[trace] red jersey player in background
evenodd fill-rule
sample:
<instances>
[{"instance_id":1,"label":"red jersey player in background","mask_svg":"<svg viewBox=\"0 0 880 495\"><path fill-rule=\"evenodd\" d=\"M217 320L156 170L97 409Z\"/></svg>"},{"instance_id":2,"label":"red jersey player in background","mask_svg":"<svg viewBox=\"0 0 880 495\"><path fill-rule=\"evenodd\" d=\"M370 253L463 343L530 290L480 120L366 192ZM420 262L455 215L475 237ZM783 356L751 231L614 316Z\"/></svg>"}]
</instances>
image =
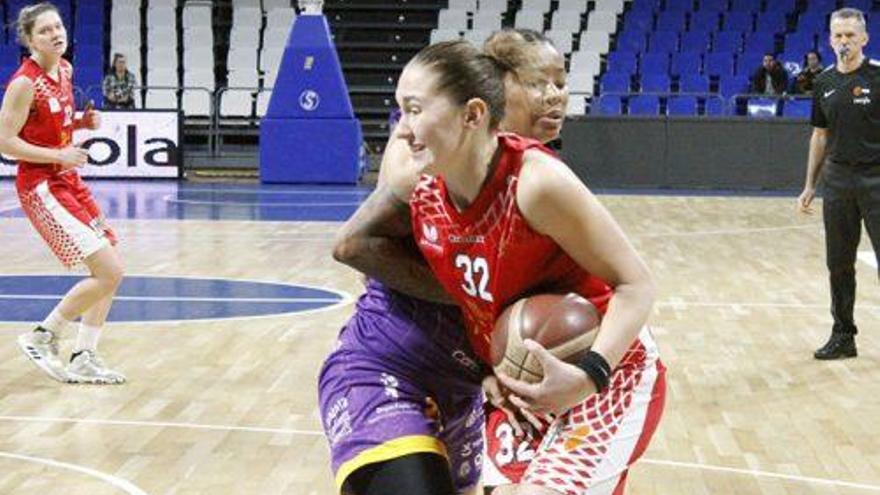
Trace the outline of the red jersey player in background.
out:
<instances>
[{"instance_id":1,"label":"red jersey player in background","mask_svg":"<svg viewBox=\"0 0 880 495\"><path fill-rule=\"evenodd\" d=\"M84 262L91 275L70 289L43 322L32 331L17 338L19 347L32 362L56 380L74 383L117 384L126 381L123 375L107 368L96 353L97 344L115 293L123 277L123 265L115 246L116 238L76 170L85 164L88 158L86 150L71 143L73 131L78 128L97 129L100 125L100 116L89 104L80 118L75 118L71 64L62 58L68 46L66 31L56 6L45 2L23 8L18 15L17 26L19 40L31 52L8 82L0 111L0 151L19 160L16 187L24 212L59 260L69 268ZM69 363L66 367L58 356L58 341L77 317L82 317Z\"/></svg>"},{"instance_id":2,"label":"red jersey player in background","mask_svg":"<svg viewBox=\"0 0 880 495\"><path fill-rule=\"evenodd\" d=\"M441 284L463 309L474 350L486 361L493 323L506 306L526 295L542 292L579 292L604 312L603 323L589 355L578 365L564 363L533 342L526 343L542 363L545 378L534 386L499 376L512 393L509 401L530 413L552 413L556 418L518 486L500 488L492 493L537 495L623 493L628 467L643 453L660 419L665 395L665 371L645 322L651 310L655 289L650 273L614 220L576 176L537 141L497 133L505 108L504 67L465 42L447 42L425 48L407 65L398 83L397 98L403 113L395 133L403 147L386 151L407 156L409 169L388 176L388 186L377 189L373 204L409 204L412 210L412 231L421 250ZM383 281L383 266L356 267ZM365 236L383 237L383 224L375 221ZM429 174L413 184L414 171Z\"/></svg>"}]
</instances>

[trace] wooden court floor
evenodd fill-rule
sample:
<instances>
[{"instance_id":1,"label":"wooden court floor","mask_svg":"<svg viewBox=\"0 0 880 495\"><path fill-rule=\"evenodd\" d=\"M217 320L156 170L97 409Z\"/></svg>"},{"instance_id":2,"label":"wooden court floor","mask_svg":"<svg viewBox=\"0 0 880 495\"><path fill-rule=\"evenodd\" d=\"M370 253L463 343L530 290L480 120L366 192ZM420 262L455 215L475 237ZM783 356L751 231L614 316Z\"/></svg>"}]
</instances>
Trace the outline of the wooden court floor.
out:
<instances>
[{"instance_id":1,"label":"wooden court floor","mask_svg":"<svg viewBox=\"0 0 880 495\"><path fill-rule=\"evenodd\" d=\"M661 291L652 320L669 372L669 395L664 419L643 461L632 471L628 493L642 495L757 494L850 495L880 493L880 292L875 268L859 261L857 314L859 359L827 363L812 360L812 350L823 342L830 327L821 219L795 215L793 198L606 196L602 197L653 269ZM14 338L29 325L2 323L0 331L0 494L79 495L119 494L334 494L316 403L316 376L322 359L333 346L336 332L352 311L351 304L306 314L194 322L111 324L100 348L107 361L126 373L130 383L119 387L68 386L49 381L18 353ZM122 247L129 274L265 280L319 286L357 295L361 289L358 275L334 263L329 254L336 223L134 219L113 221L125 242ZM0 218L0 275L62 272L21 218Z\"/></svg>"}]
</instances>

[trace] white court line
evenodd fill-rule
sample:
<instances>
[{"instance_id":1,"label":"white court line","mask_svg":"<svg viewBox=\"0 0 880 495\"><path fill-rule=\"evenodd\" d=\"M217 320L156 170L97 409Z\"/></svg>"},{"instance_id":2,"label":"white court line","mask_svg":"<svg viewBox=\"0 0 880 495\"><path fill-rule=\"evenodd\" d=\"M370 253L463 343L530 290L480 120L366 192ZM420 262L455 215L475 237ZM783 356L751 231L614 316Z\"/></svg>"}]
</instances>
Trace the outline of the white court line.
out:
<instances>
[{"instance_id":1,"label":"white court line","mask_svg":"<svg viewBox=\"0 0 880 495\"><path fill-rule=\"evenodd\" d=\"M240 426L174 422L163 422L120 420L109 420L82 418L45 417L21 416L0 416L0 421L65 423L122 426L159 427L221 431L233 431L253 433L285 434L289 435L312 436L323 436L323 432L310 430Z\"/></svg>"},{"instance_id":2,"label":"white court line","mask_svg":"<svg viewBox=\"0 0 880 495\"><path fill-rule=\"evenodd\" d=\"M143 296L117 296L112 299L115 301L159 301L182 302L236 302L259 303L284 303L288 302L295 303L317 303L321 302L326 303L337 303L345 297L335 298L224 298L202 297L185 297L171 296L165 297ZM25 294L0 294L0 300L6 299L19 300L26 299L49 300L60 299L65 295Z\"/></svg>"},{"instance_id":3,"label":"white court line","mask_svg":"<svg viewBox=\"0 0 880 495\"><path fill-rule=\"evenodd\" d=\"M308 190L274 191L252 190L230 189L215 189L193 188L187 188L185 189L179 189L176 194L184 194L192 192L203 193L219 193L264 195L295 195L299 194L304 195L308 194L317 195L323 194L332 195L361 195L367 197L373 190L330 190L326 191L318 189Z\"/></svg>"},{"instance_id":4,"label":"white court line","mask_svg":"<svg viewBox=\"0 0 880 495\"><path fill-rule=\"evenodd\" d=\"M4 204L0 204L0 214L9 212L14 211L20 208L20 206L16 203L8 203Z\"/></svg>"},{"instance_id":5,"label":"white court line","mask_svg":"<svg viewBox=\"0 0 880 495\"><path fill-rule=\"evenodd\" d=\"M656 307L684 308L685 307L739 307L748 308L750 307L759 308L828 308L830 303L775 303L753 302L714 302L710 301L706 302L670 301L660 301L655 303ZM865 310L880 310L880 306L876 305L857 304L855 308Z\"/></svg>"},{"instance_id":6,"label":"white court line","mask_svg":"<svg viewBox=\"0 0 880 495\"><path fill-rule=\"evenodd\" d=\"M786 480L801 483L831 485L839 487L862 489L876 492L880 492L880 485L876 485L850 482L846 481L777 473L756 470L735 468L696 463L648 459L647 458L637 462L642 462L647 464L712 471L742 475Z\"/></svg>"},{"instance_id":7,"label":"white court line","mask_svg":"<svg viewBox=\"0 0 880 495\"><path fill-rule=\"evenodd\" d=\"M101 480L121 490L130 495L147 495L147 493L127 480L122 479L93 469L77 465L49 459L0 451L0 458L6 458L36 463L81 473Z\"/></svg>"},{"instance_id":8,"label":"white court line","mask_svg":"<svg viewBox=\"0 0 880 495\"><path fill-rule=\"evenodd\" d=\"M163 198L165 202L170 203L201 205L219 205L257 207L332 207L355 206L359 206L362 202L306 202L284 203L241 202L229 201L219 201L197 200L178 199L172 198L169 194Z\"/></svg>"},{"instance_id":9,"label":"white court line","mask_svg":"<svg viewBox=\"0 0 880 495\"><path fill-rule=\"evenodd\" d=\"M876 257L873 251L859 251L857 254L857 259L862 262L867 264L872 267L876 269L878 268L877 261Z\"/></svg>"},{"instance_id":10,"label":"white court line","mask_svg":"<svg viewBox=\"0 0 880 495\"><path fill-rule=\"evenodd\" d=\"M166 422L159 422L68 418L54 417L8 416L0 416L0 421L25 422L78 423L94 425L183 428L208 430L311 436L324 436L322 431L274 428ZM757 470L726 467L707 464L652 459L646 458L639 461L649 464L679 468L685 468L720 472L748 476L778 479L802 483L830 485L849 488L855 488L880 492L880 485L876 485L838 480L778 473Z\"/></svg>"},{"instance_id":11,"label":"white court line","mask_svg":"<svg viewBox=\"0 0 880 495\"><path fill-rule=\"evenodd\" d=\"M723 229L696 231L685 231L660 233L634 234L630 237L639 238L649 238L682 237L712 235L730 235L760 233L774 232L785 230L793 230L812 229L822 224L816 223L811 223L809 224L802 224L766 227L743 228L735 229Z\"/></svg>"}]
</instances>

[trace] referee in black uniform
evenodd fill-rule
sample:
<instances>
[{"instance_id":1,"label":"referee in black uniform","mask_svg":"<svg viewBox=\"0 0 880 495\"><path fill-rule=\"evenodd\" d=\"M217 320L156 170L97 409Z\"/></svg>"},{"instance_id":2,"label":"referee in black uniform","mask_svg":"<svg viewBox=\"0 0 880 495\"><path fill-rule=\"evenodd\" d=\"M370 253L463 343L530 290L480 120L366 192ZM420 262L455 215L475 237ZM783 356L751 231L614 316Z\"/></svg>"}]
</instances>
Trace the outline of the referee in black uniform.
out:
<instances>
[{"instance_id":1,"label":"referee in black uniform","mask_svg":"<svg viewBox=\"0 0 880 495\"><path fill-rule=\"evenodd\" d=\"M834 321L830 340L813 354L816 359L838 359L857 356L855 337L857 330L853 317L856 284L855 265L857 250L861 235L861 223L864 222L880 266L880 180L880 62L866 59L862 51L868 40L865 19L861 11L846 7L832 13L830 23L830 42L838 61L815 78L811 123L814 128L810 142L805 187L798 199L798 208L805 213L812 213L811 205L821 172L823 183L823 217L825 229L826 259L830 277L831 311Z\"/></svg>"}]
</instances>

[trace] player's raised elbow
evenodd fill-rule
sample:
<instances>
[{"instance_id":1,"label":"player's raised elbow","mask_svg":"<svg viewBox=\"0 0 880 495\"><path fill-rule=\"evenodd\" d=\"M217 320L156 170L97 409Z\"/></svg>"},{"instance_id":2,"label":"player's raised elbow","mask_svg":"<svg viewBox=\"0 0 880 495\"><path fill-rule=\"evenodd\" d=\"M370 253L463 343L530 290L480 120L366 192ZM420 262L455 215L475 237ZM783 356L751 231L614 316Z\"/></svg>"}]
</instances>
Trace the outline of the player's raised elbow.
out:
<instances>
[{"instance_id":1,"label":"player's raised elbow","mask_svg":"<svg viewBox=\"0 0 880 495\"><path fill-rule=\"evenodd\" d=\"M332 252L333 259L338 262L349 265L354 256L355 250L353 246L354 242L350 237L343 235L337 235Z\"/></svg>"}]
</instances>

